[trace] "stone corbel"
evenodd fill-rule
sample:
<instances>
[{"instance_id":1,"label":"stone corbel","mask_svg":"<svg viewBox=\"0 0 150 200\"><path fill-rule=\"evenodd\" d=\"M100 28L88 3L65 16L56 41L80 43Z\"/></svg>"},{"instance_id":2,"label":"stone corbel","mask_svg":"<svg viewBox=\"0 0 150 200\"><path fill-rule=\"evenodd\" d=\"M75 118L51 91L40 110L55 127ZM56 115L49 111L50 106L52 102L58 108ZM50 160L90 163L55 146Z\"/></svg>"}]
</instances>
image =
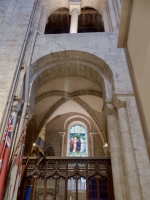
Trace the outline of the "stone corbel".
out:
<instances>
[{"instance_id":1,"label":"stone corbel","mask_svg":"<svg viewBox=\"0 0 150 200\"><path fill-rule=\"evenodd\" d=\"M29 103L27 107L27 113L29 121L32 117L34 113L34 112L31 106L30 105Z\"/></svg>"},{"instance_id":2,"label":"stone corbel","mask_svg":"<svg viewBox=\"0 0 150 200\"><path fill-rule=\"evenodd\" d=\"M119 97L115 95L114 94L113 101L113 105L116 106L114 107L118 109L119 108L127 106L126 105L125 97Z\"/></svg>"},{"instance_id":3,"label":"stone corbel","mask_svg":"<svg viewBox=\"0 0 150 200\"><path fill-rule=\"evenodd\" d=\"M116 111L114 106L111 104L105 103L102 110L103 110L104 114L105 112L106 117L110 115L116 115Z\"/></svg>"},{"instance_id":4,"label":"stone corbel","mask_svg":"<svg viewBox=\"0 0 150 200\"><path fill-rule=\"evenodd\" d=\"M109 147L107 143L106 142L103 146L105 157L109 157L110 156L110 152Z\"/></svg>"},{"instance_id":5,"label":"stone corbel","mask_svg":"<svg viewBox=\"0 0 150 200\"><path fill-rule=\"evenodd\" d=\"M21 97L15 96L14 101L12 106L12 110L18 113L19 112L21 108L23 103L21 99L19 98Z\"/></svg>"},{"instance_id":6,"label":"stone corbel","mask_svg":"<svg viewBox=\"0 0 150 200\"><path fill-rule=\"evenodd\" d=\"M76 8L78 9L78 13L80 16L81 12L81 1L79 0L70 0L69 3L69 12L71 16L71 14L73 9Z\"/></svg>"}]
</instances>

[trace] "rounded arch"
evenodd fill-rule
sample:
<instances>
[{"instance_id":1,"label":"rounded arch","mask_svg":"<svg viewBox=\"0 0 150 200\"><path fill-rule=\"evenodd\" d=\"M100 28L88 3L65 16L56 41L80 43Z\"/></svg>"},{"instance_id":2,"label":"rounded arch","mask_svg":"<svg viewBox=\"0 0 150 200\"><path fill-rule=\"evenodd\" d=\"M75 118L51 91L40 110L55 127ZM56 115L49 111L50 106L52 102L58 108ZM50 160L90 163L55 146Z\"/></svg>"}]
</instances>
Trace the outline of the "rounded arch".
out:
<instances>
[{"instance_id":1,"label":"rounded arch","mask_svg":"<svg viewBox=\"0 0 150 200\"><path fill-rule=\"evenodd\" d=\"M98 57L92 54L81 51L77 51L69 50L67 51L63 51L50 54L43 57L39 59L33 63L30 69L30 84L29 103L32 109L34 109L35 98L38 90L46 81L49 81L57 78L70 76L83 77L97 84L101 88L102 92L99 96L103 96L104 101L111 102L112 98L113 86L113 77L112 72L110 68L105 61ZM84 108L88 113L94 121L101 135L103 143L108 140L102 130L101 124L98 121L96 116L87 108L86 104L82 102L80 98L70 95L67 97L73 97L76 102ZM61 105L68 100L65 96L55 103L46 114L42 121L43 123L52 113L56 109ZM39 129L42 124L39 125L36 134L38 134Z\"/></svg>"},{"instance_id":2,"label":"rounded arch","mask_svg":"<svg viewBox=\"0 0 150 200\"><path fill-rule=\"evenodd\" d=\"M85 116L81 116L75 115L76 116L72 116L67 119L64 124L64 128L65 132L69 129L67 128L74 123L76 122L74 121L81 121L84 125L85 123L85 127L86 126L88 130L91 130L91 125L89 121Z\"/></svg>"},{"instance_id":3,"label":"rounded arch","mask_svg":"<svg viewBox=\"0 0 150 200\"><path fill-rule=\"evenodd\" d=\"M42 4L45 10L47 11L48 17L55 11L61 8L68 8L69 10L69 0L62 0L64 1L60 0L50 1L51 0L47 1L44 1L42 0ZM81 8L88 7L94 8L96 10L101 14L102 13L101 2L102 1L96 0L91 0L89 1L85 0L81 0Z\"/></svg>"},{"instance_id":4,"label":"rounded arch","mask_svg":"<svg viewBox=\"0 0 150 200\"><path fill-rule=\"evenodd\" d=\"M32 108L34 107L35 96L38 89L47 81L52 80L59 77L68 76L74 76L83 77L92 81L99 85L101 88L103 92L103 99L105 99L108 103L112 100L113 78L112 72L110 68L106 63L106 62L98 57L86 52L79 51L75 51L69 50L71 51L63 51L50 54L43 57L39 59L35 62L32 64L30 72L30 88L29 101Z\"/></svg>"},{"instance_id":5,"label":"rounded arch","mask_svg":"<svg viewBox=\"0 0 150 200\"><path fill-rule=\"evenodd\" d=\"M91 117L92 118L95 125L100 134L100 136L102 140L103 144L104 144L108 141L107 140L106 136L102 129L102 124L100 123L99 122L96 117L90 109L88 109L88 108L83 101L78 98L74 98L75 102L77 102ZM68 99L66 98L62 98L56 102L53 106L54 107L51 107L43 119L41 123L38 128L37 132L37 136L40 131L42 127L46 120L49 122L51 122L48 119L50 115L58 109L65 103L66 103ZM89 129L90 131L90 128L87 123L85 123ZM83 121L82 119L81 121ZM67 121L66 123L68 123ZM66 130L65 128L64 130ZM65 127L66 129L66 126Z\"/></svg>"},{"instance_id":6,"label":"rounded arch","mask_svg":"<svg viewBox=\"0 0 150 200\"><path fill-rule=\"evenodd\" d=\"M85 0L81 0L82 4L81 3L81 8L88 7L92 8L96 10L101 14L102 14L102 12L101 1L97 0L93 0L89 1Z\"/></svg>"}]
</instances>

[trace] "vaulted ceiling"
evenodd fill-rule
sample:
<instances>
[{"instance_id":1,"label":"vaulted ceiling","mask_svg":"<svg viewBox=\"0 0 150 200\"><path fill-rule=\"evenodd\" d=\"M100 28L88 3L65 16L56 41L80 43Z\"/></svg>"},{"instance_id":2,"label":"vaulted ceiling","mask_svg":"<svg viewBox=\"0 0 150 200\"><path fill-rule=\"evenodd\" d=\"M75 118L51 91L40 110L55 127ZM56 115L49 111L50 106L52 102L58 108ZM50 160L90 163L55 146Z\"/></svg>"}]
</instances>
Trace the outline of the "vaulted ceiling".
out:
<instances>
[{"instance_id":1,"label":"vaulted ceiling","mask_svg":"<svg viewBox=\"0 0 150 200\"><path fill-rule=\"evenodd\" d=\"M41 128L44 121L47 120L47 123L51 123L51 121L57 117L63 117L65 114L74 113L78 116L83 116L91 119L94 125L96 130L101 133L103 138L106 140L106 122L104 114L102 113L103 101L101 96L102 92L100 86L92 81L82 77L75 77L69 76L67 77L57 77L56 79L45 82L38 90L36 94L35 104L34 115L28 126L27 134L26 149L30 149L38 134ZM31 132L32 130L32 134L28 134ZM59 127L59 124L56 125ZM61 130L62 132L65 130Z\"/></svg>"}]
</instances>

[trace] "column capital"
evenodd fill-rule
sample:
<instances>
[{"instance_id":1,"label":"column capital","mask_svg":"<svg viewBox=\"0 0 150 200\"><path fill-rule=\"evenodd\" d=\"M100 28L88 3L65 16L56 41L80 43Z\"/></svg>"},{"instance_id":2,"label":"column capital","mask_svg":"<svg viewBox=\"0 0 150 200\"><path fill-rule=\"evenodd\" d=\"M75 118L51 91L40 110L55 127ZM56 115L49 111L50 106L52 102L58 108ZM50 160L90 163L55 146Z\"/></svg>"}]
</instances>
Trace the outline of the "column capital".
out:
<instances>
[{"instance_id":1,"label":"column capital","mask_svg":"<svg viewBox=\"0 0 150 200\"><path fill-rule=\"evenodd\" d=\"M101 1L102 5L102 9L105 9L103 8L108 9L108 4L107 0L103 0Z\"/></svg>"},{"instance_id":2,"label":"column capital","mask_svg":"<svg viewBox=\"0 0 150 200\"><path fill-rule=\"evenodd\" d=\"M81 11L81 1L79 0L70 0L69 3L69 12L71 16L71 14L73 9L76 9L74 8L78 9L78 15L80 15Z\"/></svg>"},{"instance_id":3,"label":"column capital","mask_svg":"<svg viewBox=\"0 0 150 200\"><path fill-rule=\"evenodd\" d=\"M105 103L103 107L103 110L106 116L106 117L110 115L115 115L116 113L116 111L113 105L111 104Z\"/></svg>"},{"instance_id":4,"label":"column capital","mask_svg":"<svg viewBox=\"0 0 150 200\"><path fill-rule=\"evenodd\" d=\"M22 106L23 102L20 98L19 96L15 96L14 101L12 106L12 110L18 113L20 110Z\"/></svg>"},{"instance_id":5,"label":"column capital","mask_svg":"<svg viewBox=\"0 0 150 200\"><path fill-rule=\"evenodd\" d=\"M114 94L113 100L113 104L117 109L123 107L127 106L126 105L125 97L119 97L115 95Z\"/></svg>"},{"instance_id":6,"label":"column capital","mask_svg":"<svg viewBox=\"0 0 150 200\"><path fill-rule=\"evenodd\" d=\"M27 109L27 113L29 120L31 119L34 113L34 112L31 106L29 105L31 104L28 104Z\"/></svg>"}]
</instances>

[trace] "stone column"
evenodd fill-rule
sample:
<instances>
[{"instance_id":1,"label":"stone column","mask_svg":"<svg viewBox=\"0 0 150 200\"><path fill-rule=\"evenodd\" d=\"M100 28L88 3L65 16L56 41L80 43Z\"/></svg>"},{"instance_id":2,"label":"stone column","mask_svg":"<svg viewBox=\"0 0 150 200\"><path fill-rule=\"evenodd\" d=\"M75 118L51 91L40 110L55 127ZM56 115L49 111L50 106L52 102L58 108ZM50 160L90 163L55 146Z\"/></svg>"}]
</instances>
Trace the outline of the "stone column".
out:
<instances>
[{"instance_id":1,"label":"stone column","mask_svg":"<svg viewBox=\"0 0 150 200\"><path fill-rule=\"evenodd\" d=\"M92 157L94 157L94 146L93 135L94 134L90 133L91 137L91 145Z\"/></svg>"},{"instance_id":2,"label":"stone column","mask_svg":"<svg viewBox=\"0 0 150 200\"><path fill-rule=\"evenodd\" d=\"M121 9L122 5L120 0L116 0L117 8L118 6L119 16L121 16Z\"/></svg>"},{"instance_id":3,"label":"stone column","mask_svg":"<svg viewBox=\"0 0 150 200\"><path fill-rule=\"evenodd\" d=\"M71 17L70 29L70 33L77 33L78 29L78 15L80 14L81 10L81 1L79 0L70 0L69 5L69 10Z\"/></svg>"},{"instance_id":4,"label":"stone column","mask_svg":"<svg viewBox=\"0 0 150 200\"><path fill-rule=\"evenodd\" d=\"M43 34L44 34L45 30L45 28L47 21L47 16L48 16L46 11L43 7L42 10L39 22L38 27L39 32Z\"/></svg>"},{"instance_id":5,"label":"stone column","mask_svg":"<svg viewBox=\"0 0 150 200\"><path fill-rule=\"evenodd\" d=\"M115 13L113 4L112 0L108 0L108 3L110 15L113 29L113 31L118 31L118 25Z\"/></svg>"},{"instance_id":6,"label":"stone column","mask_svg":"<svg viewBox=\"0 0 150 200\"><path fill-rule=\"evenodd\" d=\"M70 33L77 33L78 27L78 14L79 16L78 9L77 8L73 8L71 14L71 20L70 29Z\"/></svg>"},{"instance_id":7,"label":"stone column","mask_svg":"<svg viewBox=\"0 0 150 200\"><path fill-rule=\"evenodd\" d=\"M109 32L113 31L112 28L112 26L110 16L108 10L108 4L106 0L102 0L102 13L104 26L105 32Z\"/></svg>"},{"instance_id":8,"label":"stone column","mask_svg":"<svg viewBox=\"0 0 150 200\"><path fill-rule=\"evenodd\" d=\"M114 98L114 104L117 109L118 116L119 120L120 131L122 144L123 153L125 169L126 173L126 178L128 190L128 194L129 196L128 200L142 200L140 183L139 180L138 173L135 156L133 146L131 135L128 122L128 118L126 110L126 102L121 100L117 98Z\"/></svg>"},{"instance_id":9,"label":"stone column","mask_svg":"<svg viewBox=\"0 0 150 200\"><path fill-rule=\"evenodd\" d=\"M34 30L38 30L39 23L41 15L42 9L42 4L40 3L38 3L35 13L33 21L33 25L31 29L32 29L32 32L34 32Z\"/></svg>"},{"instance_id":10,"label":"stone column","mask_svg":"<svg viewBox=\"0 0 150 200\"><path fill-rule=\"evenodd\" d=\"M118 26L120 22L120 16L117 4L116 0L112 0L113 5L116 18L117 22Z\"/></svg>"},{"instance_id":11,"label":"stone column","mask_svg":"<svg viewBox=\"0 0 150 200\"><path fill-rule=\"evenodd\" d=\"M114 187L115 199L118 200L126 200L128 199L126 191L124 177L123 170L123 166L122 161L120 144L119 135L118 131L117 124L116 112L114 108L111 104L105 104L104 109L107 119L107 131L109 143L110 149L111 158L112 166L112 170Z\"/></svg>"}]
</instances>

